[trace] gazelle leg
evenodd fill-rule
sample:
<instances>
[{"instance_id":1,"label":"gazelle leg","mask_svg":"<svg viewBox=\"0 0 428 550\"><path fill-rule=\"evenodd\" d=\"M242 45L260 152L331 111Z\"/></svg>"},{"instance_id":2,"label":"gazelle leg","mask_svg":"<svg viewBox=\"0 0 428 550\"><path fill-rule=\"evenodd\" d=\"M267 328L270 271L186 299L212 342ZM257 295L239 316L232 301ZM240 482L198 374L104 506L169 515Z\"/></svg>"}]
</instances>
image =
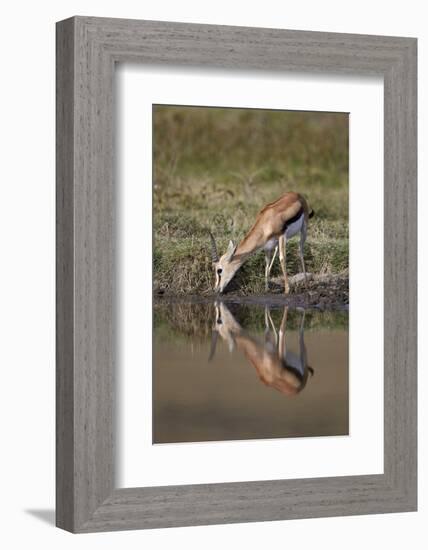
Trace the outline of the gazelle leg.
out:
<instances>
[{"instance_id":1,"label":"gazelle leg","mask_svg":"<svg viewBox=\"0 0 428 550\"><path fill-rule=\"evenodd\" d=\"M286 328L288 308L284 307L283 315L280 326L279 331L279 338L278 349L279 357L283 359L285 358L286 354Z\"/></svg>"},{"instance_id":2,"label":"gazelle leg","mask_svg":"<svg viewBox=\"0 0 428 550\"><path fill-rule=\"evenodd\" d=\"M304 222L300 233L299 254L302 270L304 274L305 281L306 287L307 285L307 277L304 259L304 243L305 245L307 231L306 230L306 223Z\"/></svg>"},{"instance_id":3,"label":"gazelle leg","mask_svg":"<svg viewBox=\"0 0 428 550\"><path fill-rule=\"evenodd\" d=\"M265 341L269 340L268 339L269 334L272 332L275 343L276 347L278 342L278 337L276 329L273 321L271 316L269 306L265 306Z\"/></svg>"},{"instance_id":4,"label":"gazelle leg","mask_svg":"<svg viewBox=\"0 0 428 550\"><path fill-rule=\"evenodd\" d=\"M269 268L271 261L271 257L272 255L271 250L266 250L265 253L265 291L267 292L269 289L269 274L270 270Z\"/></svg>"},{"instance_id":5,"label":"gazelle leg","mask_svg":"<svg viewBox=\"0 0 428 550\"><path fill-rule=\"evenodd\" d=\"M302 365L305 371L307 369L309 373L313 376L314 371L311 367L307 365L307 351L306 346L304 340L304 333L305 315L306 311L303 308L302 314L301 321L299 329L299 340L300 356L300 360Z\"/></svg>"},{"instance_id":6,"label":"gazelle leg","mask_svg":"<svg viewBox=\"0 0 428 550\"><path fill-rule=\"evenodd\" d=\"M268 309L268 318L274 335L275 343L276 347L278 344L278 334L275 325L273 321L270 313L270 309Z\"/></svg>"},{"instance_id":7,"label":"gazelle leg","mask_svg":"<svg viewBox=\"0 0 428 550\"><path fill-rule=\"evenodd\" d=\"M268 332L269 330L269 317L268 319L269 311L268 306L266 305L264 310L265 328L265 332Z\"/></svg>"},{"instance_id":8,"label":"gazelle leg","mask_svg":"<svg viewBox=\"0 0 428 550\"><path fill-rule=\"evenodd\" d=\"M305 319L306 311L303 307L302 311L301 322L299 330L299 331L302 335L304 333L304 329Z\"/></svg>"},{"instance_id":9,"label":"gazelle leg","mask_svg":"<svg viewBox=\"0 0 428 550\"><path fill-rule=\"evenodd\" d=\"M279 245L275 246L274 253L271 261L269 267L269 276L275 259L278 251L278 246Z\"/></svg>"},{"instance_id":10,"label":"gazelle leg","mask_svg":"<svg viewBox=\"0 0 428 550\"><path fill-rule=\"evenodd\" d=\"M279 238L279 257L282 270L284 279L284 293L287 294L289 293L289 286L286 268L286 238L283 234Z\"/></svg>"},{"instance_id":11,"label":"gazelle leg","mask_svg":"<svg viewBox=\"0 0 428 550\"><path fill-rule=\"evenodd\" d=\"M272 328L272 330L274 333L276 337L276 328L274 323L272 319L269 307L268 308L267 312L269 323L270 321L270 325Z\"/></svg>"},{"instance_id":12,"label":"gazelle leg","mask_svg":"<svg viewBox=\"0 0 428 550\"><path fill-rule=\"evenodd\" d=\"M271 250L266 250L265 253L265 290L268 291L269 289L269 279L271 270L278 250L278 248L276 245L273 255Z\"/></svg>"}]
</instances>

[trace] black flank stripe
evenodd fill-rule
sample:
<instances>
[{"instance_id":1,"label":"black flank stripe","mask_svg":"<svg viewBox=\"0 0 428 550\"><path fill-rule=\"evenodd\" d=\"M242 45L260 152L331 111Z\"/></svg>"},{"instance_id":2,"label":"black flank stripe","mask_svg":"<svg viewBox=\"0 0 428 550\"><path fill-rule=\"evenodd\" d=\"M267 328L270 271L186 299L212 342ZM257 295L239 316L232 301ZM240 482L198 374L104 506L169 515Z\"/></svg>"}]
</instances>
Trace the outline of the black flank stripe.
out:
<instances>
[{"instance_id":1,"label":"black flank stripe","mask_svg":"<svg viewBox=\"0 0 428 550\"><path fill-rule=\"evenodd\" d=\"M303 213L303 207L301 207L297 213L291 218L286 221L283 226L282 232L284 233L288 226L295 222L300 218Z\"/></svg>"}]
</instances>

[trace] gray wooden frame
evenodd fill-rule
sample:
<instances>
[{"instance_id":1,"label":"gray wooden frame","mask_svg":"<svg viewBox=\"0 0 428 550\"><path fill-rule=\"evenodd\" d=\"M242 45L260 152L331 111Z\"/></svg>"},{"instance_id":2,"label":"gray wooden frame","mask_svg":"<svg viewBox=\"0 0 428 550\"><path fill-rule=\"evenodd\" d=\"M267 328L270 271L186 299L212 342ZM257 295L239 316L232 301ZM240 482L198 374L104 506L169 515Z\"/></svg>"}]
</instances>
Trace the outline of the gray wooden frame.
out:
<instances>
[{"instance_id":1,"label":"gray wooden frame","mask_svg":"<svg viewBox=\"0 0 428 550\"><path fill-rule=\"evenodd\" d=\"M288 519L417 510L416 340L416 179L417 142L416 131L416 39L410 38L341 34L82 17L75 17L57 23L57 451L57 526L73 532L84 532ZM201 66L257 71L335 72L340 74L379 75L384 77L385 286L384 336L384 474L375 475L184 486L116 489L114 483L115 261L115 215L113 102L115 62Z\"/></svg>"}]
</instances>

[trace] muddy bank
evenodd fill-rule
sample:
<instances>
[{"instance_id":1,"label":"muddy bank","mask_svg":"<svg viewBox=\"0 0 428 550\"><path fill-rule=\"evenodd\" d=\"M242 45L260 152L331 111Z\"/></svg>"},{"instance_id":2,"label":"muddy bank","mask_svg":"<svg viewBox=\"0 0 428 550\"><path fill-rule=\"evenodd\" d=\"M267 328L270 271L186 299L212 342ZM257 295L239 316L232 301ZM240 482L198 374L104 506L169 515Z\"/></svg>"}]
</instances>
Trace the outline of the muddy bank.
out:
<instances>
[{"instance_id":1,"label":"muddy bank","mask_svg":"<svg viewBox=\"0 0 428 550\"><path fill-rule=\"evenodd\" d=\"M324 275L308 274L306 283L302 273L289 278L290 292L287 296L283 294L283 284L281 278L273 279L270 283L269 293L249 295L242 295L233 290L222 295L211 293L200 295L175 295L169 294L160 289L155 289L154 294L155 299L165 299L171 302L210 303L215 299L229 304L267 305L274 308L286 305L292 308L298 308L328 310L348 310L349 304L349 279L347 275Z\"/></svg>"}]
</instances>

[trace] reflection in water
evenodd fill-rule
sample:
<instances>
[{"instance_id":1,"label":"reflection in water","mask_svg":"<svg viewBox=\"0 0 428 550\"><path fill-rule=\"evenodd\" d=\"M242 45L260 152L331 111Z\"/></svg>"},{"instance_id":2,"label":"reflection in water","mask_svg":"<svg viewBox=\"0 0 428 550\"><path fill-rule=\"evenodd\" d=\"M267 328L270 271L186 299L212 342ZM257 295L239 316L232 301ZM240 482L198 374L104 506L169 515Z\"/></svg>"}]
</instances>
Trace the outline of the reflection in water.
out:
<instances>
[{"instance_id":1,"label":"reflection in water","mask_svg":"<svg viewBox=\"0 0 428 550\"><path fill-rule=\"evenodd\" d=\"M153 443L321 436L348 434L348 323L347 312L326 312L302 311L236 304L228 306L223 302L198 304L155 302L154 317L153 412Z\"/></svg>"},{"instance_id":2,"label":"reflection in water","mask_svg":"<svg viewBox=\"0 0 428 550\"><path fill-rule=\"evenodd\" d=\"M244 330L231 313L225 304L221 303L215 305L216 315L216 321L213 332L213 339L210 360L214 355L218 334L228 343L230 351L237 347L257 371L259 378L265 385L275 388L285 395L296 395L305 387L309 372L313 375L313 369L307 365L307 354L304 339L304 326L305 312L302 310L299 332L299 353L297 354L287 348L286 343L286 329L288 308L284 306L282 318L278 333L277 331L268 306L265 307L265 323L264 342L259 342Z\"/></svg>"}]
</instances>

